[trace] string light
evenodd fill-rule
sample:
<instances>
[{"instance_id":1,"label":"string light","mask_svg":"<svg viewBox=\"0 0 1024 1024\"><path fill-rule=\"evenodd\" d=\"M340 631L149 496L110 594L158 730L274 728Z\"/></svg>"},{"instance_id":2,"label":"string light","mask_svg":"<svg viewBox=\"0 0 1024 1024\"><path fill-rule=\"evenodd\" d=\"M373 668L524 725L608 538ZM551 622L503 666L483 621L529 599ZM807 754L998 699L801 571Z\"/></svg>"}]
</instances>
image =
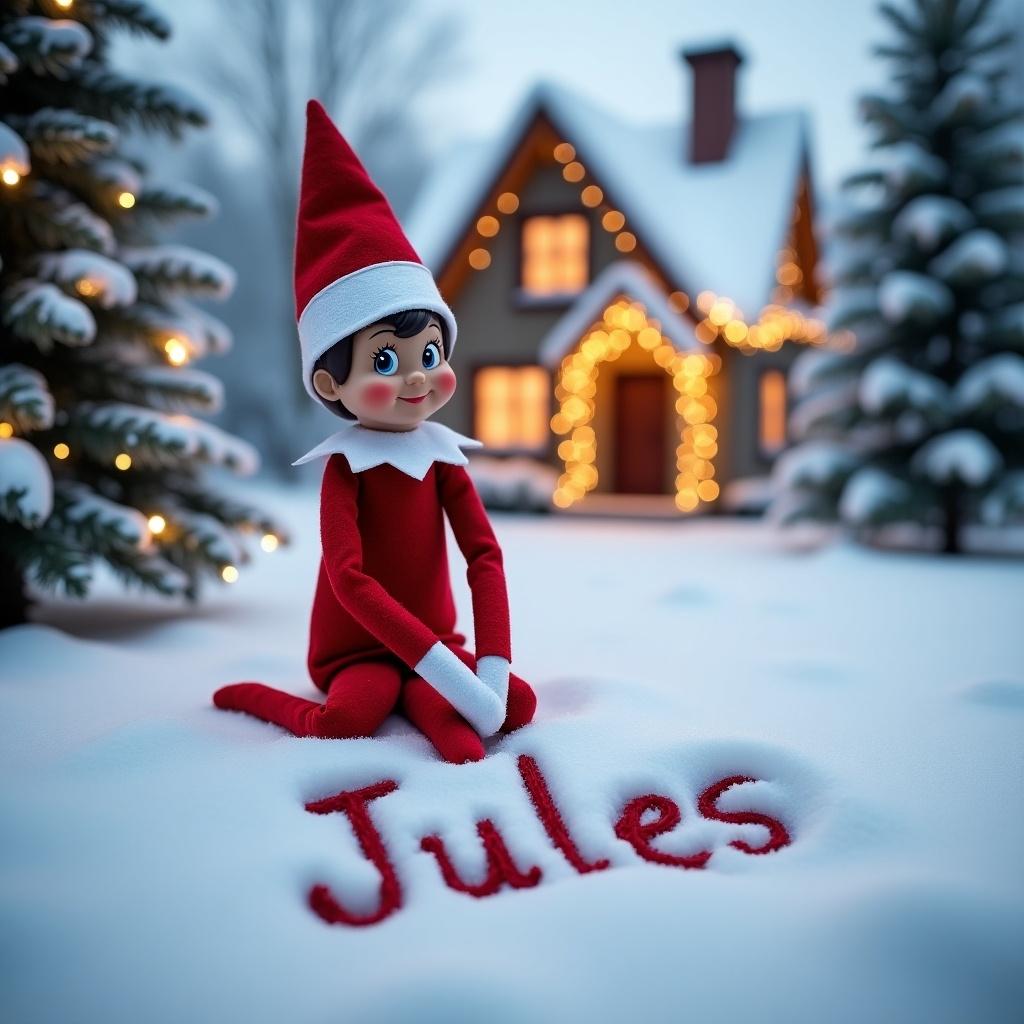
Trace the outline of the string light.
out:
<instances>
[{"instance_id":1,"label":"string light","mask_svg":"<svg viewBox=\"0 0 1024 1024\"><path fill-rule=\"evenodd\" d=\"M591 184L585 187L581 193L581 200L584 205L588 207L597 207L602 202L604 197L601 189L596 185Z\"/></svg>"},{"instance_id":2,"label":"string light","mask_svg":"<svg viewBox=\"0 0 1024 1024\"><path fill-rule=\"evenodd\" d=\"M491 256L487 249L481 248L476 248L470 252L468 259L470 266L477 270L484 270L491 264Z\"/></svg>"},{"instance_id":3,"label":"string light","mask_svg":"<svg viewBox=\"0 0 1024 1024\"><path fill-rule=\"evenodd\" d=\"M279 547L279 539L272 533L267 533L262 536L260 543L262 550L269 553L274 552Z\"/></svg>"},{"instance_id":4,"label":"string light","mask_svg":"<svg viewBox=\"0 0 1024 1024\"><path fill-rule=\"evenodd\" d=\"M625 224L625 217L620 211L614 210L609 210L602 216L602 225L607 232L613 233L622 229Z\"/></svg>"},{"instance_id":5,"label":"string light","mask_svg":"<svg viewBox=\"0 0 1024 1024\"><path fill-rule=\"evenodd\" d=\"M599 364L616 359L634 343L650 354L656 364L670 374L677 394L675 406L680 426L680 442L677 448L676 508L687 513L718 497L712 460L717 452L717 431L712 424L718 407L708 392L708 378L718 371L722 362L716 354L680 354L663 334L657 321L649 320L642 304L622 298L605 309L602 321L593 325L576 350L562 360L554 392L560 408L549 422L554 433L565 436L556 449L565 466L552 496L555 506L567 509L597 485L596 434L590 423L594 416Z\"/></svg>"},{"instance_id":6,"label":"string light","mask_svg":"<svg viewBox=\"0 0 1024 1024\"><path fill-rule=\"evenodd\" d=\"M488 215L478 218L477 225L477 230L483 237L492 237L496 235L500 228L500 223L496 217Z\"/></svg>"},{"instance_id":7,"label":"string light","mask_svg":"<svg viewBox=\"0 0 1024 1024\"><path fill-rule=\"evenodd\" d=\"M12 424L6 421L0 421L0 439L7 439L13 436L14 432L14 428Z\"/></svg>"},{"instance_id":8,"label":"string light","mask_svg":"<svg viewBox=\"0 0 1024 1024\"><path fill-rule=\"evenodd\" d=\"M77 281L75 286L78 293L84 297L93 297L100 293L100 286L93 281L87 278L82 278Z\"/></svg>"},{"instance_id":9,"label":"string light","mask_svg":"<svg viewBox=\"0 0 1024 1024\"><path fill-rule=\"evenodd\" d=\"M130 191L122 191L118 196L118 202L121 207L125 209L131 209L136 203L136 198Z\"/></svg>"},{"instance_id":10,"label":"string light","mask_svg":"<svg viewBox=\"0 0 1024 1024\"><path fill-rule=\"evenodd\" d=\"M125 471L131 467L132 463L132 458L128 453L122 452L115 457L114 464L118 470Z\"/></svg>"},{"instance_id":11,"label":"string light","mask_svg":"<svg viewBox=\"0 0 1024 1024\"><path fill-rule=\"evenodd\" d=\"M624 231L617 235L615 239L615 246L617 250L624 253L633 251L636 247L637 241L635 235L628 231Z\"/></svg>"},{"instance_id":12,"label":"string light","mask_svg":"<svg viewBox=\"0 0 1024 1024\"><path fill-rule=\"evenodd\" d=\"M560 163L567 164L574 160L576 153L575 148L570 144L566 142L562 142L554 147L553 154L555 159Z\"/></svg>"},{"instance_id":13,"label":"string light","mask_svg":"<svg viewBox=\"0 0 1024 1024\"><path fill-rule=\"evenodd\" d=\"M496 205L499 211L504 214L510 214L515 213L519 206L519 199L517 195L511 192L505 192L500 195L497 200Z\"/></svg>"},{"instance_id":14,"label":"string light","mask_svg":"<svg viewBox=\"0 0 1024 1024\"><path fill-rule=\"evenodd\" d=\"M6 186L12 187L18 184L21 179L21 174L14 168L9 166L4 168L0 174L0 178Z\"/></svg>"},{"instance_id":15,"label":"string light","mask_svg":"<svg viewBox=\"0 0 1024 1024\"><path fill-rule=\"evenodd\" d=\"M148 518L148 525L150 532L154 535L158 535L164 532L167 525L166 519L162 516L158 514L154 514Z\"/></svg>"},{"instance_id":16,"label":"string light","mask_svg":"<svg viewBox=\"0 0 1024 1024\"><path fill-rule=\"evenodd\" d=\"M187 347L176 337L171 337L165 341L164 347L168 362L175 366L180 366L187 362L189 356Z\"/></svg>"},{"instance_id":17,"label":"string light","mask_svg":"<svg viewBox=\"0 0 1024 1024\"><path fill-rule=\"evenodd\" d=\"M564 179L572 184L581 181L585 175L585 170L582 164L577 161L573 161L565 165L562 172Z\"/></svg>"},{"instance_id":18,"label":"string light","mask_svg":"<svg viewBox=\"0 0 1024 1024\"><path fill-rule=\"evenodd\" d=\"M70 454L70 447L65 443L62 442L55 445L53 449L53 454L56 459L60 460L64 460L68 458Z\"/></svg>"},{"instance_id":19,"label":"string light","mask_svg":"<svg viewBox=\"0 0 1024 1024\"><path fill-rule=\"evenodd\" d=\"M225 565L221 571L221 576L225 583L233 583L237 581L240 576L236 567L232 565Z\"/></svg>"}]
</instances>

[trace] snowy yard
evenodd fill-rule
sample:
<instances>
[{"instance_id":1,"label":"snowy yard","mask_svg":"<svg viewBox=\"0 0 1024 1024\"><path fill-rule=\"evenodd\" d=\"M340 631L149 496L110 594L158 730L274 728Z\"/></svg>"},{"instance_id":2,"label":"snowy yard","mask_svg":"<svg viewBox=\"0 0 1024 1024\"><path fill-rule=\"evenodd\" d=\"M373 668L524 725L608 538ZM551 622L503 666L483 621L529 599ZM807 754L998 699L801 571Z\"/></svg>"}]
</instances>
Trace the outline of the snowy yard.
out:
<instances>
[{"instance_id":1,"label":"snowy yard","mask_svg":"<svg viewBox=\"0 0 1024 1024\"><path fill-rule=\"evenodd\" d=\"M265 556L198 610L175 610L107 588L91 606L52 606L40 624L0 633L0 1019L15 1022L86 1022L589 1021L983 1022L1019 1020L1024 999L1024 645L1020 624L1024 578L1021 562L872 553L845 544L815 552L786 552L768 528L749 522L635 523L493 516L505 553L513 616L513 668L540 692L536 724L494 743L483 763L448 766L404 722L393 720L376 740L308 741L209 704L220 683L254 678L312 697L303 662L318 549L315 490L265 498L301 538L293 548ZM395 870L401 906L375 926L326 925L306 904L310 887L324 884L352 913L373 914L380 902L380 877L361 852L345 813L309 814L303 804L385 781L398 787L365 804ZM447 886L422 836L440 835L462 880L478 884L487 872L476 822L493 821L520 872L541 869L537 884L477 898ZM547 833L520 773L535 762L581 862L609 866L581 873ZM759 856L729 844L765 845L767 824L721 821L728 812L757 812L783 827L789 845ZM738 775L757 780L732 786L702 815L697 798L716 782ZM701 869L649 862L653 854L710 855ZM463 631L470 611L462 563L451 544Z\"/></svg>"}]
</instances>

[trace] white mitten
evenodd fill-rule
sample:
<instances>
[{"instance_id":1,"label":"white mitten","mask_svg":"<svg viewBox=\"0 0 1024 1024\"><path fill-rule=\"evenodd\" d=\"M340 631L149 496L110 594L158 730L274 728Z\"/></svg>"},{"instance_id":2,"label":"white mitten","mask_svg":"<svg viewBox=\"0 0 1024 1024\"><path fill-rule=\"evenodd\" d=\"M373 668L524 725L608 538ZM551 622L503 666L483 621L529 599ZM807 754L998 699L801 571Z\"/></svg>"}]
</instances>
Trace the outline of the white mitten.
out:
<instances>
[{"instance_id":1,"label":"white mitten","mask_svg":"<svg viewBox=\"0 0 1024 1024\"><path fill-rule=\"evenodd\" d=\"M504 701L486 685L451 651L441 641L437 641L414 667L415 672L447 700L473 727L482 738L495 734L503 723L506 713Z\"/></svg>"},{"instance_id":2,"label":"white mitten","mask_svg":"<svg viewBox=\"0 0 1024 1024\"><path fill-rule=\"evenodd\" d=\"M507 709L507 700L509 683L510 663L507 659L496 655L485 655L477 659L476 674L486 687L497 696L501 703L502 707Z\"/></svg>"}]
</instances>

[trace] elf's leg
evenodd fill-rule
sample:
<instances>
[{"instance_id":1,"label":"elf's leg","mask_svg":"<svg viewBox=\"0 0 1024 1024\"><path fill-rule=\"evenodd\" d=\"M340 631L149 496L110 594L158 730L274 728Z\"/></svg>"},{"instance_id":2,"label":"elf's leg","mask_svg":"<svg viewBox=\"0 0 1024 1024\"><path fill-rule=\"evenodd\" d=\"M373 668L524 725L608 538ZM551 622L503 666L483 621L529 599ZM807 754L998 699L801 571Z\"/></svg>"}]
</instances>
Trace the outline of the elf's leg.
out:
<instances>
[{"instance_id":1,"label":"elf's leg","mask_svg":"<svg viewBox=\"0 0 1024 1024\"><path fill-rule=\"evenodd\" d=\"M510 671L508 697L506 707L506 718L499 731L508 733L520 728L531 722L537 706L537 698L531 686L523 679ZM462 648L453 646L451 649L471 670L476 671L476 658L474 654Z\"/></svg>"},{"instance_id":2,"label":"elf's leg","mask_svg":"<svg viewBox=\"0 0 1024 1024\"><path fill-rule=\"evenodd\" d=\"M444 760L456 764L484 759L485 753L482 741L476 732L445 698L420 677L413 675L405 680L402 689L401 707L404 715L433 745Z\"/></svg>"},{"instance_id":3,"label":"elf's leg","mask_svg":"<svg viewBox=\"0 0 1024 1024\"><path fill-rule=\"evenodd\" d=\"M372 735L396 706L401 686L401 670L397 662L379 660L363 662L347 666L339 671L330 685L326 702L321 704L257 683L239 683L223 687L214 694L214 704L220 708L242 711L278 725L297 736L315 736L323 738L347 738Z\"/></svg>"}]
</instances>

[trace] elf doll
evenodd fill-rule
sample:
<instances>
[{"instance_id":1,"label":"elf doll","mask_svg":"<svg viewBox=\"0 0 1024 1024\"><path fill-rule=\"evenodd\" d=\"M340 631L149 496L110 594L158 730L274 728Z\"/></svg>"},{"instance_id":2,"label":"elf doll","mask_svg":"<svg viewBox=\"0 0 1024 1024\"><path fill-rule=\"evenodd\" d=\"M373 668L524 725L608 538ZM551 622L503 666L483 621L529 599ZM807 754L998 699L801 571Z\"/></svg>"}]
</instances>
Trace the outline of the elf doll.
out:
<instances>
[{"instance_id":1,"label":"elf doll","mask_svg":"<svg viewBox=\"0 0 1024 1024\"><path fill-rule=\"evenodd\" d=\"M482 738L521 727L531 721L537 701L529 684L510 671L510 620L501 551L468 472L464 450L481 444L429 419L453 395L457 380L449 362L458 333L454 316L402 231L388 203L318 102L309 102L295 254L295 289L304 386L311 396L341 418L345 426L295 463L325 458L320 511L322 554L311 619L308 667L313 683L327 695L323 704L252 682L230 684L213 694L217 707L247 712L304 737L347 738L372 735L393 711L400 710L448 762L460 763L484 758ZM445 515L467 564L475 627L475 655L464 648L466 637L458 632L446 550Z\"/></svg>"}]
</instances>

